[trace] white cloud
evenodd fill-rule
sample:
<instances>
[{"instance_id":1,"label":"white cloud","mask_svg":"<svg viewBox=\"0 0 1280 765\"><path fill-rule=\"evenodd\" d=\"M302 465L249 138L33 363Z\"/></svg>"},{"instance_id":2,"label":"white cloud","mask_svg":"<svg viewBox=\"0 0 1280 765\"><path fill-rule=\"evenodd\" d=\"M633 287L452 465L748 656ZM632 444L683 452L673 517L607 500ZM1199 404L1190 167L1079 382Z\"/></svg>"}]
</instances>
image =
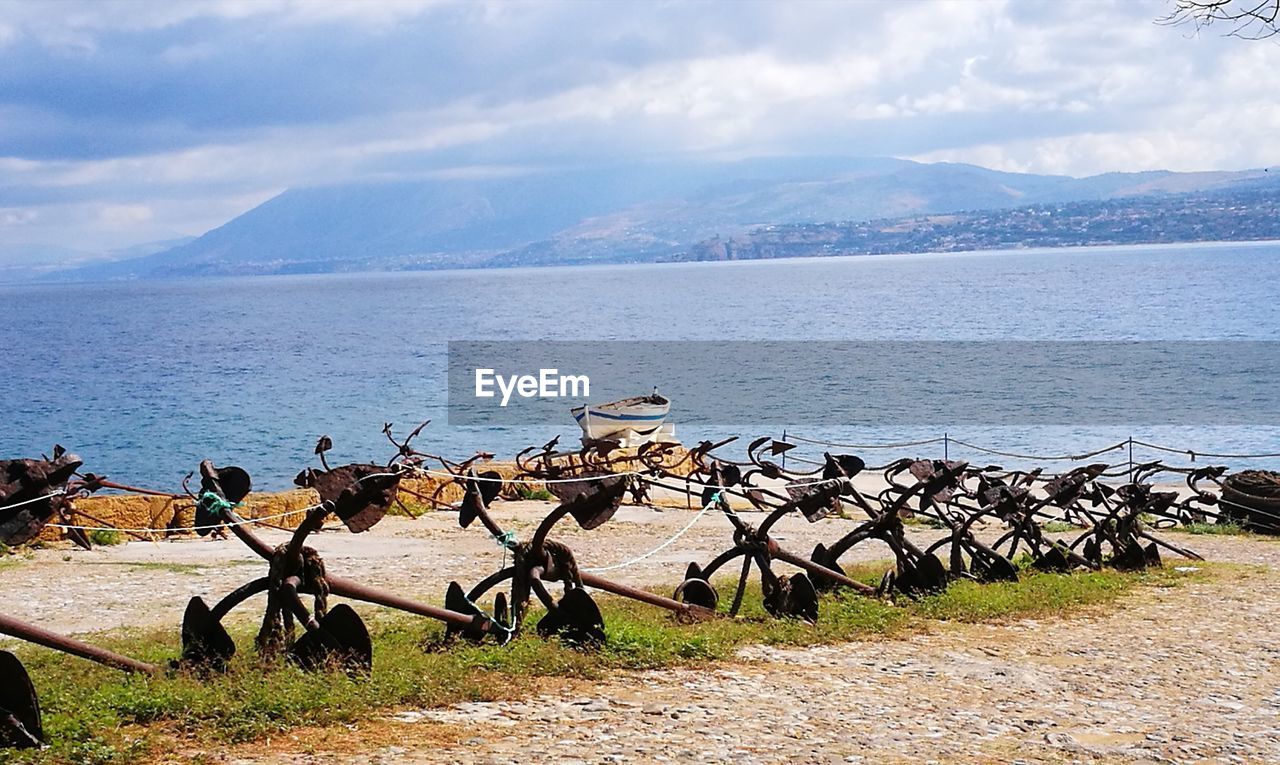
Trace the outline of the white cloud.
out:
<instances>
[{"instance_id":1,"label":"white cloud","mask_svg":"<svg viewBox=\"0 0 1280 765\"><path fill-rule=\"evenodd\" d=\"M1280 146L1273 139L1280 129L1280 97L1267 84L1280 69L1280 46L1211 39L1186 39L1173 33L1162 45L1107 48L1103 57L1072 61L1047 42L1048 58L1071 62L1056 70L1043 62L1038 72L1065 84L1044 94L1058 93L1048 103L1050 111L1073 115L1097 115L1097 125L1076 121L1077 129L1057 135L1048 124L1042 135L949 146L914 154L912 158L924 161L962 161L1010 171L1059 173L1079 176L1112 171L1241 169L1280 164Z\"/></svg>"},{"instance_id":2,"label":"white cloud","mask_svg":"<svg viewBox=\"0 0 1280 765\"><path fill-rule=\"evenodd\" d=\"M276 17L287 23L351 22L378 26L419 15L445 5L457 4L457 0L204 0L200 2L139 2L135 0L62 0L56 3L42 3L11 0L0 4L0 20L16 26L45 31L59 28L95 31L112 30L141 31L165 29L199 19L243 20Z\"/></svg>"},{"instance_id":3,"label":"white cloud","mask_svg":"<svg viewBox=\"0 0 1280 765\"><path fill-rule=\"evenodd\" d=\"M51 244L91 253L101 253L143 242L165 240L187 235L199 235L260 204L284 190L278 188L263 188L240 194L197 195L184 199L164 199L136 204L105 205L99 202L60 203L43 206L38 211L0 207L0 250L6 245ZM6 231L2 225L8 214L15 214L25 222ZM144 207L150 210L150 215L138 208Z\"/></svg>"},{"instance_id":4,"label":"white cloud","mask_svg":"<svg viewBox=\"0 0 1280 765\"><path fill-rule=\"evenodd\" d=\"M1117 171L1173 170L1186 172L1213 169L1243 169L1280 163L1280 147L1272 147L1268 138L1280 130L1280 107L1272 107L1243 135L1238 132L1224 140L1223 119L1219 117L1191 125L1186 129L1152 129L1140 131L1085 133L1058 137L1031 139L999 144L984 144L918 154L911 158L924 162L944 161L969 163L1006 171L1082 176ZM1246 143L1258 142L1257 149L1244 154L1237 142L1243 138Z\"/></svg>"},{"instance_id":5,"label":"white cloud","mask_svg":"<svg viewBox=\"0 0 1280 765\"><path fill-rule=\"evenodd\" d=\"M105 227L116 228L136 227L141 224L150 222L154 217L154 212L149 206L138 204L124 205L112 204L100 206L97 215L97 221Z\"/></svg>"},{"instance_id":6,"label":"white cloud","mask_svg":"<svg viewBox=\"0 0 1280 765\"><path fill-rule=\"evenodd\" d=\"M31 209L13 208L0 208L0 226L23 226L29 224L37 219L40 214L36 211Z\"/></svg>"}]
</instances>

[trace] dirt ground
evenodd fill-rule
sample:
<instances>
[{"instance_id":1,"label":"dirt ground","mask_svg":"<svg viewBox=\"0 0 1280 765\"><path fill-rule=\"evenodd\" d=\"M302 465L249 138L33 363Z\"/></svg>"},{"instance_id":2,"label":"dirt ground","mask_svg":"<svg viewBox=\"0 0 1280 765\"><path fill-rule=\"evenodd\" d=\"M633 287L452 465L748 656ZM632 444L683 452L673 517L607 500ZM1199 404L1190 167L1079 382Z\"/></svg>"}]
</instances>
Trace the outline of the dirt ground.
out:
<instances>
[{"instance_id":1,"label":"dirt ground","mask_svg":"<svg viewBox=\"0 0 1280 765\"><path fill-rule=\"evenodd\" d=\"M1280 683L1276 671L1280 648L1272 638L1280 581L1280 541L1176 534L1169 537L1213 560L1252 565L1221 579L1137 592L1119 607L1064 618L993 625L944 625L912 637L807 649L747 648L737 660L711 669L626 674L597 684L551 680L525 701L466 704L437 710L401 710L379 721L399 732L370 741L371 751L297 755L281 741L260 750L213 754L214 759L244 763L372 763L689 762L696 761L852 763L942 762L1115 763L1280 761ZM212 600L265 571L265 565L236 539L134 542L91 550L41 550L0 563L0 611L66 633L164 625L177 629L186 600L196 594ZM361 536L337 530L312 537L331 572L436 602L451 577L469 584L499 565L503 552L480 528L458 529L453 513L432 513L415 520L391 517ZM624 507L610 523L590 533L564 523L553 535L573 545L582 567L615 565L655 549L694 518L687 510ZM730 542L729 523L709 512L678 541L649 558L608 575L633 584L674 585L690 560L707 561ZM776 528L780 543L806 556L817 541L830 542L857 522L834 518L811 524L791 516ZM497 519L524 540L550 506L537 501L495 504ZM887 558L884 547L858 546L848 560ZM935 539L940 532L912 526L908 533L920 543ZM272 544L287 539L283 532L265 531Z\"/></svg>"}]
</instances>

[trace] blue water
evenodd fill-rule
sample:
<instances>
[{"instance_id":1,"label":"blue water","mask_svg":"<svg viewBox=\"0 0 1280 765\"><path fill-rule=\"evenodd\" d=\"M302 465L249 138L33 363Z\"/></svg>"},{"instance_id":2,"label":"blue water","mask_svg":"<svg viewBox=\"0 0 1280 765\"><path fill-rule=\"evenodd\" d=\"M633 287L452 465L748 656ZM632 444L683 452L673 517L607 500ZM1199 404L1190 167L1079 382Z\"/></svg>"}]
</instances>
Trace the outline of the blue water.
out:
<instances>
[{"instance_id":1,"label":"blue water","mask_svg":"<svg viewBox=\"0 0 1280 765\"><path fill-rule=\"evenodd\" d=\"M334 461L391 457L380 429L388 421L402 431L431 418L418 446L457 458L485 448L505 456L561 433L566 444L579 434L567 411L563 427L490 430L451 428L445 423L445 344L452 339L915 339L1280 340L1280 244L1202 245L790 260L730 263L244 278L162 282L0 286L0 326L6 351L0 365L0 458L33 455L60 443L84 457L87 469L127 482L171 488L204 457L245 466L261 488L281 488L313 460L312 447L321 433L334 437ZM1017 451L1074 452L1126 438L1130 431L1113 428L985 428L950 432L963 439ZM1133 433L1148 440L1210 451L1280 451L1276 429L1170 426ZM942 422L933 428L807 429L803 435L861 442L935 437L954 425ZM720 432L678 431L687 444ZM950 455L991 461L952 445ZM924 456L941 456L941 444L916 449Z\"/></svg>"}]
</instances>

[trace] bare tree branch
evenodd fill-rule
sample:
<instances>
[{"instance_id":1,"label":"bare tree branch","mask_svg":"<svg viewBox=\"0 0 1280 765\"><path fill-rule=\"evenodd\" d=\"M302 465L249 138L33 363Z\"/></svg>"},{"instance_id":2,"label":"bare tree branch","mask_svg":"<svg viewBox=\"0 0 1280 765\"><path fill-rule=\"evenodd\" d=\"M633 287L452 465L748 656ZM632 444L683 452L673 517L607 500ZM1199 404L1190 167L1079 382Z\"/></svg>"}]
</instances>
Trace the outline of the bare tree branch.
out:
<instances>
[{"instance_id":1,"label":"bare tree branch","mask_svg":"<svg viewBox=\"0 0 1280 765\"><path fill-rule=\"evenodd\" d=\"M1280 35L1280 0L1171 0L1173 8L1168 14L1157 19L1157 23L1173 26L1191 26L1196 34L1215 24L1225 26L1227 30L1223 35L1251 40L1261 40Z\"/></svg>"}]
</instances>

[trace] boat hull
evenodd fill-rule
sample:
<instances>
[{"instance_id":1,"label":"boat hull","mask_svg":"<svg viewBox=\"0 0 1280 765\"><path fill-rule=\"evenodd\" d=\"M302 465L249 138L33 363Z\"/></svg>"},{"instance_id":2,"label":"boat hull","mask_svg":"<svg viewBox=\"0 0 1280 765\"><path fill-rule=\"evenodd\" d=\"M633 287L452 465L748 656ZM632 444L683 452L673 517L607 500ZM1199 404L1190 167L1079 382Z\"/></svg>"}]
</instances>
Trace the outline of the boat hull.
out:
<instances>
[{"instance_id":1,"label":"boat hull","mask_svg":"<svg viewBox=\"0 0 1280 765\"><path fill-rule=\"evenodd\" d=\"M650 401L651 397L641 399L620 401L598 406L584 406L575 408L570 411L588 439L606 438L629 431L639 435L647 435L658 431L664 423L669 412L670 402L654 403Z\"/></svg>"}]
</instances>

